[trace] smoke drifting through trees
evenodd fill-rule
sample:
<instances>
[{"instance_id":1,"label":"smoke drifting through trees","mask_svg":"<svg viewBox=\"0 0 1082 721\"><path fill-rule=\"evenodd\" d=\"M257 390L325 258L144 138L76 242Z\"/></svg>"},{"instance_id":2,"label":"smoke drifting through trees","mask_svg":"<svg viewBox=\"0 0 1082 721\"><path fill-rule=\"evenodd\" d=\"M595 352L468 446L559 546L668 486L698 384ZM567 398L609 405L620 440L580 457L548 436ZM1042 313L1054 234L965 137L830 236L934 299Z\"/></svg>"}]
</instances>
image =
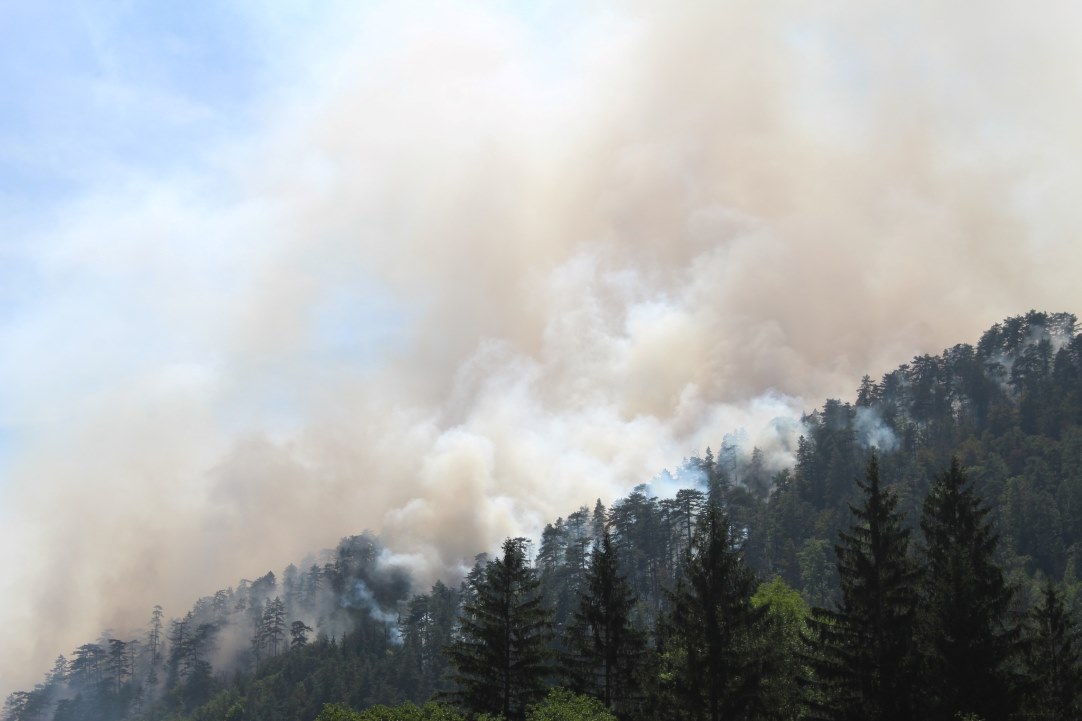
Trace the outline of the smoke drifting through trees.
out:
<instances>
[{"instance_id":1,"label":"smoke drifting through trees","mask_svg":"<svg viewBox=\"0 0 1082 721\"><path fill-rule=\"evenodd\" d=\"M733 439L663 475L669 487L681 479L693 485L659 500L644 486L607 508L599 501L546 525L537 552L541 599L557 636L554 649L574 650L584 589L595 591L591 550L604 549L607 527L634 604L629 610L633 626L648 634L667 627L658 615L679 610L672 594L706 523L703 507L723 508L732 526L725 533L746 570L776 581L760 586L751 605L783 604L766 612L785 626L757 639L778 654L777 674L764 688L763 702L795 719L805 656L799 650L805 600L821 606L841 597L850 625L884 627L866 614L882 605L862 596L894 577L896 616L912 606L914 590L921 590L923 620L911 628L930 643L962 636L929 631L936 592L927 583L935 576L905 572L904 534L920 519L927 560L963 550L968 560L937 566L967 576L993 556L1001 559L994 574L947 583L943 588L975 585L984 600L952 605L969 620L975 607L1014 618L1025 607L1037 607L1046 580L1061 581L1065 601L1075 608L1082 595L1080 525L1055 510L1082 496L1082 430L1082 334L1057 344L1056 335L1074 335L1076 316L1032 312L996 323L975 346L959 343L936 356L919 356L876 381L863 380L854 405L830 399L806 418L795 466L765 480L761 453L742 460ZM255 719L310 717L349 688L348 703L360 709L393 698L421 702L446 685L438 649L453 639L458 602L482 597L471 589L492 571L481 555L460 595L441 583L401 604L407 583L370 536L345 538L334 553L285 568L278 581L272 573L200 600L188 615L171 623L167 701L154 716L170 715L169 703L192 707L213 694L211 716L235 707ZM98 718L87 709L102 700L124 707L145 674L141 671L99 676L107 634L71 655L105 686L90 688L96 698L70 701L61 720ZM287 654L276 655L273 640L284 635L285 618L323 608L316 624L325 634L329 617L352 622L356 629L337 644L324 637ZM900 444L867 468L868 484L856 490L852 482L870 451L857 417L861 408L873 411ZM56 699L68 674L62 657L40 687L10 697L11 717L35 721L24 709ZM818 658L834 672L866 674L870 665L852 655L850 634L831 621L825 639L844 647ZM217 662L223 672L246 664L256 675L207 675L208 649L219 649L220 620L252 639ZM669 674L655 670L637 683L644 718L657 718L656 708L672 704L640 695ZM1025 661L1042 685L1071 681L1035 655ZM1025 684L1011 691L1012 701L1045 706L1050 697ZM970 460L975 476L958 497L957 449ZM1039 642L1064 648L1061 659L1070 658L1065 624ZM392 639L385 621L393 605L399 612L401 645ZM912 645L893 635L880 650L889 656ZM982 643L965 657L1000 664ZM156 607L146 636L149 649L161 618ZM295 693L301 676L312 680L313 695ZM952 533L972 534L980 524L977 542L957 542ZM911 668L927 668L928 643L913 650L925 660ZM1053 703L1070 705L1078 695L1063 691ZM1003 581L1007 578L1018 602L1005 602ZM565 666L577 681L586 677L571 659ZM829 552L832 536L840 539L836 567ZM943 696L948 717L964 710ZM974 688L954 699L990 697ZM898 575L921 580L920 589L900 582ZM379 605L355 607L358 587L362 597ZM848 693L829 694L834 701L849 705ZM206 616L207 609L225 610L225 619ZM828 700L817 685L812 691L817 703ZM856 557L870 554L879 560L870 566ZM957 657L949 668L974 668ZM956 515L961 498L974 508ZM855 524L836 537L844 518ZM531 545L520 539L508 543L523 550ZM886 495L876 500L876 478ZM880 582L866 575L880 567ZM975 502L978 490L992 503ZM241 599L230 613L230 595Z\"/></svg>"},{"instance_id":2,"label":"smoke drifting through trees","mask_svg":"<svg viewBox=\"0 0 1082 721\"><path fill-rule=\"evenodd\" d=\"M138 617L159 600L184 608L194 587L225 586L250 567L269 567L369 526L427 578L457 571L473 554L596 497L610 498L741 426L766 453L786 454L774 418L794 418L822 398L850 394L863 373L942 346L1025 307L1078 308L1078 210L1079 92L1072 4L1054 3L1032 19L1008 3L989 4L978 17L920 3L889 12L843 2L815 13L780 1L738 8L690 4L678 15L630 3L617 10L589 9L553 19L558 44L498 10L438 10L417 20L383 8L358 22L356 44L321 53L307 90L283 89L261 135L216 151L222 158L206 178L151 178L138 189L107 189L74 203L43 242L42 272L82 280L35 319L70 346L54 376L91 379L84 386L28 384L9 412L35 418L10 467L9 514L3 529L5 623L0 679L14 686L36 678L60 649ZM147 323L189 345L104 351L62 308L97 289L128 341ZM114 292L117 276L142 281Z\"/></svg>"}]
</instances>

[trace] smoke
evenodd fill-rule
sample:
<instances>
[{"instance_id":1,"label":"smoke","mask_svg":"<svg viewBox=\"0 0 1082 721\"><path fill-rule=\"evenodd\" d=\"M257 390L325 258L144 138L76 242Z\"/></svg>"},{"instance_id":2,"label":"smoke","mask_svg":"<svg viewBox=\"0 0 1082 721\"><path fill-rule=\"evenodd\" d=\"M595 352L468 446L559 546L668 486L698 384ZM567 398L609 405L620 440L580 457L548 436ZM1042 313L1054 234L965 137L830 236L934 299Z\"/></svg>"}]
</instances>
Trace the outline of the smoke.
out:
<instances>
[{"instance_id":1,"label":"smoke","mask_svg":"<svg viewBox=\"0 0 1082 721\"><path fill-rule=\"evenodd\" d=\"M866 447L878 449L883 452L890 452L897 449L899 442L896 435L889 425L885 423L879 411L875 408L862 406L855 409L853 425L858 441Z\"/></svg>"},{"instance_id":2,"label":"smoke","mask_svg":"<svg viewBox=\"0 0 1082 721\"><path fill-rule=\"evenodd\" d=\"M357 580L351 591L341 601L343 607L350 608L365 609L372 619L383 624L390 636L390 640L396 644L401 644L401 634L398 624L399 620L398 615L382 608L369 588L363 581Z\"/></svg>"},{"instance_id":3,"label":"smoke","mask_svg":"<svg viewBox=\"0 0 1082 721\"><path fill-rule=\"evenodd\" d=\"M201 593L369 527L424 581L459 575L475 555L599 497L607 501L740 428L777 464L785 461L798 417L828 397L851 398L862 374L876 376L910 357L974 338L994 321L1031 308L1078 310L1080 109L1077 5L1053 2L1031 16L1019 4L992 2L976 13L927 1L878 7L840 1L818 6L782 2L686 3L663 11L647 3L546 5L527 18L502 5L385 7L340 20L352 31L296 41L289 58L304 60L261 101L259 131L209 149L203 171L118 182L71 200L48 226L27 231L27 254L49 293L3 330L6 426L19 428L4 469L2 691L32 685L55 657L109 626L122 635L160 603L177 616Z\"/></svg>"}]
</instances>

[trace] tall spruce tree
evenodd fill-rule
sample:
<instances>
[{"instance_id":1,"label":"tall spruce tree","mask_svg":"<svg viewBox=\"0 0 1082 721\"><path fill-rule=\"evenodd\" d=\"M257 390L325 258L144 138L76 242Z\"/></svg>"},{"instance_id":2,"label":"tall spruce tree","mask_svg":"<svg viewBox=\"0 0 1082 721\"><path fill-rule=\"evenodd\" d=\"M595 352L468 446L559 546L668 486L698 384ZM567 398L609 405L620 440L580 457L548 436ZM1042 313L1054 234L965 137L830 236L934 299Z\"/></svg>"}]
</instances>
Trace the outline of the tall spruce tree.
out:
<instances>
[{"instance_id":1,"label":"tall spruce tree","mask_svg":"<svg viewBox=\"0 0 1082 721\"><path fill-rule=\"evenodd\" d=\"M483 572L473 576L469 600L464 606L457 639L447 647L447 655L452 667L451 678L457 689L445 695L469 712L499 714L512 721L524 718L528 705L540 700L544 695L546 678L550 672L548 657L549 613L542 607L538 580L526 557L526 538L513 538L504 542L501 557L488 563Z\"/></svg>"},{"instance_id":2,"label":"tall spruce tree","mask_svg":"<svg viewBox=\"0 0 1082 721\"><path fill-rule=\"evenodd\" d=\"M848 532L839 532L840 542L835 548L842 597L835 610L815 609L810 627L815 652L811 659L815 677L810 698L813 718L846 721L908 721L913 718L912 703L914 697L913 646L918 569L908 556L909 530L904 527L895 494L881 488L877 458L873 455L868 465L865 480L857 482L863 494L863 504L849 507L855 521Z\"/></svg>"},{"instance_id":3,"label":"tall spruce tree","mask_svg":"<svg viewBox=\"0 0 1082 721\"><path fill-rule=\"evenodd\" d=\"M1018 655L1021 628L1010 612L1014 593L994 559L998 538L988 519L989 511L972 488L957 459L953 460L949 470L936 478L924 502L921 526L925 541L925 565L920 594L921 611L918 618L918 643L923 662L922 699L927 704L919 716L930 721L950 720L973 713L985 721L1006 721L1016 708L1017 695L1011 667Z\"/></svg>"},{"instance_id":4,"label":"tall spruce tree","mask_svg":"<svg viewBox=\"0 0 1082 721\"><path fill-rule=\"evenodd\" d=\"M1026 668L1029 682L1027 706L1025 718L1037 721L1053 721L1082 718L1082 634L1073 615L1064 605L1063 600L1052 583L1048 582L1044 590L1041 604L1031 610L1031 637L1026 646Z\"/></svg>"},{"instance_id":5,"label":"tall spruce tree","mask_svg":"<svg viewBox=\"0 0 1082 721\"><path fill-rule=\"evenodd\" d=\"M613 544L609 527L603 526L599 544L593 548L587 574L585 592L580 595L580 602L570 630L571 661L567 666L569 684L577 691L595 696L622 718L628 715L639 686L638 671L642 668L645 651L645 636L633 626L631 618L635 601L626 578L619 571L618 552Z\"/></svg>"},{"instance_id":6,"label":"tall spruce tree","mask_svg":"<svg viewBox=\"0 0 1082 721\"><path fill-rule=\"evenodd\" d=\"M755 652L755 640L765 627L766 606L755 608L750 601L758 585L753 573L743 564L727 517L717 505L709 503L699 521L683 571L671 596L671 607L662 624L663 650L667 665L666 676L671 679L672 711L681 719L718 721L749 718L762 703L761 685L767 670L765 657Z\"/></svg>"}]
</instances>

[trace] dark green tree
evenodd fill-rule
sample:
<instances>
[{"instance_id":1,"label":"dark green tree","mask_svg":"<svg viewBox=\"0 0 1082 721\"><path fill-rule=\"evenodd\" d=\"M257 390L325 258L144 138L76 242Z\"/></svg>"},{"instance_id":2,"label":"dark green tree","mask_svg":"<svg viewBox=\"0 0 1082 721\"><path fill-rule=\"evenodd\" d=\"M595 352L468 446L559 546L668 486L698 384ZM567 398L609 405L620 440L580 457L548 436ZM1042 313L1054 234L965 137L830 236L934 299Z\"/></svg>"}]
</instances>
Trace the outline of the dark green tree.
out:
<instances>
[{"instance_id":1,"label":"dark green tree","mask_svg":"<svg viewBox=\"0 0 1082 721\"><path fill-rule=\"evenodd\" d=\"M670 545L672 555L676 557L677 564L682 559L691 545L696 521L701 514L706 502L706 494L699 489L679 489L673 499L667 499L661 502L666 512L666 520L671 538Z\"/></svg>"},{"instance_id":2,"label":"dark green tree","mask_svg":"<svg viewBox=\"0 0 1082 721\"><path fill-rule=\"evenodd\" d=\"M456 688L446 696L469 712L500 714L513 721L524 718L528 706L544 695L546 679L550 673L548 653L549 613L542 607L538 580L526 557L526 538L513 538L504 542L501 557L488 563L483 572L474 576L468 594L472 598L464 605L458 637L446 650L452 669L451 678Z\"/></svg>"},{"instance_id":3,"label":"dark green tree","mask_svg":"<svg viewBox=\"0 0 1082 721\"><path fill-rule=\"evenodd\" d=\"M97 644L83 644L74 651L69 667L69 680L74 689L83 693L92 694L101 690L104 685L105 677L105 666L106 654L103 648Z\"/></svg>"},{"instance_id":4,"label":"dark green tree","mask_svg":"<svg viewBox=\"0 0 1082 721\"><path fill-rule=\"evenodd\" d=\"M1082 716L1082 635L1073 616L1065 606L1053 583L1049 582L1045 586L1041 604L1031 611L1031 637L1026 647L1026 667L1030 685L1025 718L1043 721L1052 721L1062 719L1076 719Z\"/></svg>"},{"instance_id":5,"label":"dark green tree","mask_svg":"<svg viewBox=\"0 0 1082 721\"><path fill-rule=\"evenodd\" d=\"M292 622L290 629L290 648L295 649L307 645L308 641L308 635L314 629L300 620Z\"/></svg>"},{"instance_id":6,"label":"dark green tree","mask_svg":"<svg viewBox=\"0 0 1082 721\"><path fill-rule=\"evenodd\" d=\"M613 544L618 550L628 582L636 598L640 600L639 609L644 617L635 620L641 625L654 622L663 602L663 580L668 573L669 543L670 534L664 510L656 498L649 495L649 486L639 485L626 498L614 503L609 512L609 525Z\"/></svg>"},{"instance_id":7,"label":"dark green tree","mask_svg":"<svg viewBox=\"0 0 1082 721\"><path fill-rule=\"evenodd\" d=\"M447 660L443 651L453 634L460 595L441 582L437 582L428 594L416 595L406 604L399 617L399 626L401 642L397 655L401 662L399 685L408 697L419 702L426 700L445 687L443 680L448 668Z\"/></svg>"},{"instance_id":8,"label":"dark green tree","mask_svg":"<svg viewBox=\"0 0 1082 721\"><path fill-rule=\"evenodd\" d=\"M48 684L57 685L65 683L68 677L68 661L64 655L59 655L54 662L53 668L47 675L46 679Z\"/></svg>"},{"instance_id":9,"label":"dark green tree","mask_svg":"<svg viewBox=\"0 0 1082 721\"><path fill-rule=\"evenodd\" d=\"M115 695L119 695L122 687L129 679L131 675L128 646L128 642L117 639L108 639L107 646L106 674L109 681L110 691Z\"/></svg>"},{"instance_id":10,"label":"dark green tree","mask_svg":"<svg viewBox=\"0 0 1082 721\"><path fill-rule=\"evenodd\" d=\"M986 721L1008 720L1018 701L1011 667L1019 652L1020 626L1010 613L1014 593L994 559L998 537L988 518L989 511L972 488L957 459L953 460L949 470L936 478L924 502L921 526L925 541L925 569L920 590L921 613L918 618L918 644L923 661L922 698L927 705L920 716L931 721L954 719L959 715L975 714Z\"/></svg>"},{"instance_id":11,"label":"dark green tree","mask_svg":"<svg viewBox=\"0 0 1082 721\"><path fill-rule=\"evenodd\" d=\"M592 539L595 544L600 541L608 522L608 515L607 510L599 497L595 503L591 518L591 531Z\"/></svg>"},{"instance_id":12,"label":"dark green tree","mask_svg":"<svg viewBox=\"0 0 1082 721\"><path fill-rule=\"evenodd\" d=\"M719 721L750 718L762 703L761 687L767 671L767 659L754 652L755 642L766 629L766 606L755 607L751 601L758 585L753 573L743 564L727 517L717 505L709 503L696 528L691 549L670 600L671 606L662 623L665 676L670 679L671 708L682 719Z\"/></svg>"},{"instance_id":13,"label":"dark green tree","mask_svg":"<svg viewBox=\"0 0 1082 721\"><path fill-rule=\"evenodd\" d=\"M163 608L159 605L155 605L153 609L147 637L146 649L150 656L152 665L157 665L161 658L162 648Z\"/></svg>"},{"instance_id":14,"label":"dark green tree","mask_svg":"<svg viewBox=\"0 0 1082 721\"><path fill-rule=\"evenodd\" d=\"M286 621L286 614L283 601L277 596L268 603L262 617L258 632L262 646L273 656L277 656L280 650L285 647L285 636L287 632Z\"/></svg>"},{"instance_id":15,"label":"dark green tree","mask_svg":"<svg viewBox=\"0 0 1082 721\"><path fill-rule=\"evenodd\" d=\"M0 718L4 721L22 721L27 718L27 707L29 706L31 698L31 692L17 691L10 694L5 701L3 710L3 714Z\"/></svg>"},{"instance_id":16,"label":"dark green tree","mask_svg":"<svg viewBox=\"0 0 1082 721\"><path fill-rule=\"evenodd\" d=\"M571 661L567 668L570 675L568 682L575 690L592 695L601 700L607 708L625 718L633 705L636 694L641 685L638 674L644 663L645 637L632 625L632 610L635 602L626 579L619 571L618 553L612 542L611 534L607 526L602 531L600 543L593 548L587 574L585 592L581 594L570 633Z\"/></svg>"},{"instance_id":17,"label":"dark green tree","mask_svg":"<svg viewBox=\"0 0 1082 721\"><path fill-rule=\"evenodd\" d=\"M895 494L881 488L877 458L873 455L867 468L865 480L856 482L863 493L863 504L850 507L855 522L848 532L839 532L840 542L835 548L842 597L834 610L815 608L809 629L815 652L812 657L816 693L812 694L813 718L859 721L907 721L913 718L914 677L913 668L914 625L918 571L908 554L909 530L904 527Z\"/></svg>"}]
</instances>

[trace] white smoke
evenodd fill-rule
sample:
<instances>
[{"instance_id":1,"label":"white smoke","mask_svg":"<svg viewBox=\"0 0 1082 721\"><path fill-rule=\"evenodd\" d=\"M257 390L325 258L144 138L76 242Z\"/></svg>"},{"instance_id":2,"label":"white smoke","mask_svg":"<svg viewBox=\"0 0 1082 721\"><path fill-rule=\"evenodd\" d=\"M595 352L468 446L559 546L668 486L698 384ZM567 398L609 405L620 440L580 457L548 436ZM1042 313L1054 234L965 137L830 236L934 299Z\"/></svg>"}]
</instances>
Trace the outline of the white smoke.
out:
<instances>
[{"instance_id":1,"label":"white smoke","mask_svg":"<svg viewBox=\"0 0 1082 721\"><path fill-rule=\"evenodd\" d=\"M357 580L350 591L342 598L341 603L343 608L361 609L366 611L372 619L384 625L392 642L397 644L401 644L401 633L399 627L399 618L397 614L382 608L372 592L362 580Z\"/></svg>"},{"instance_id":2,"label":"white smoke","mask_svg":"<svg viewBox=\"0 0 1082 721\"><path fill-rule=\"evenodd\" d=\"M987 2L980 11L921 1L895 7L843 1L816 6L782 1L744 4L693 2L663 9L646 3L546 5L527 18L502 5L393 5L344 14L333 33L290 48L291 74L261 100L262 128L244 139L209 148L203 171L100 187L74 200L25 239L49 293L0 335L5 424L21 427L6 467L0 677L6 687L29 687L57 656L110 626L121 633L159 601L178 614L200 593L370 527L427 579L459 572L475 556L598 497L607 501L741 428L775 466L786 462L798 417L828 397L850 398L862 374L879 375L912 355L973 338L995 320L1032 308L1078 310L1080 146L1078 4L1052 1L1036 13L1016 3Z\"/></svg>"},{"instance_id":3,"label":"white smoke","mask_svg":"<svg viewBox=\"0 0 1082 721\"><path fill-rule=\"evenodd\" d=\"M895 433L883 420L878 409L862 406L855 409L853 427L857 435L857 441L866 447L877 449L882 452L890 452L897 449L899 442Z\"/></svg>"}]
</instances>

